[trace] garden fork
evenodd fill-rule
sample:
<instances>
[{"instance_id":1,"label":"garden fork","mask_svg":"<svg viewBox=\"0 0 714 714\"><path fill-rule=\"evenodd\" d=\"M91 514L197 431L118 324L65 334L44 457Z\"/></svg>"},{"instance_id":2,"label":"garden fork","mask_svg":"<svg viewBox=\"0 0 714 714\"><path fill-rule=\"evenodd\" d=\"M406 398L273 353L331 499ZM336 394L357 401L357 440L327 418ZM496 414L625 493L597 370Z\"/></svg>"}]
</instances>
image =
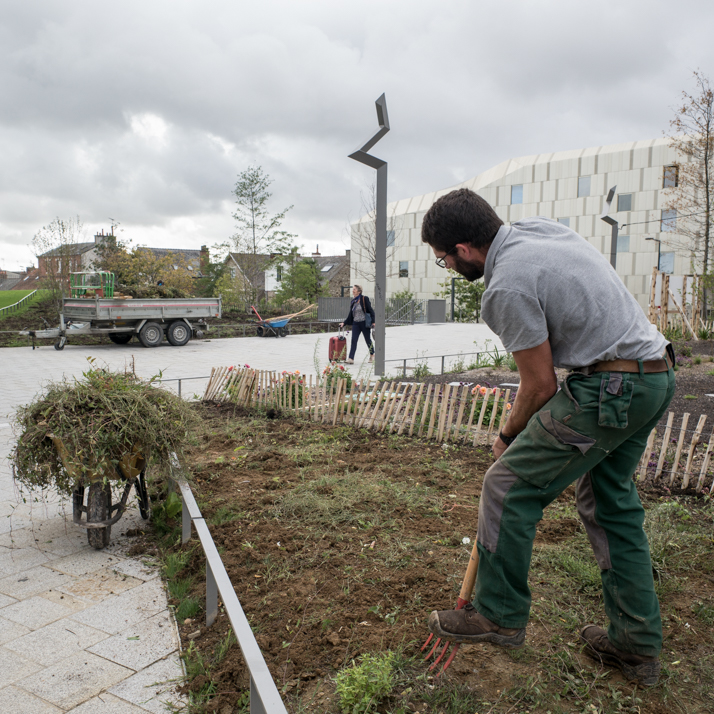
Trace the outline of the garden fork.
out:
<instances>
[{"instance_id":1,"label":"garden fork","mask_svg":"<svg viewBox=\"0 0 714 714\"><path fill-rule=\"evenodd\" d=\"M469 562L455 609L457 610L465 607L470 601L476 579L479 559L478 550L478 541L475 539ZM448 668L455 657L461 643L453 643L453 647L441 670L437 675L438 677ZM430 671L434 670L439 664L446 654L448 649L452 644L450 641L445 641L443 648L429 668ZM442 642L442 638L438 638L424 659L429 660L436 652ZM428 647L434 636L432 632L429 637L421 648L422 652Z\"/></svg>"}]
</instances>

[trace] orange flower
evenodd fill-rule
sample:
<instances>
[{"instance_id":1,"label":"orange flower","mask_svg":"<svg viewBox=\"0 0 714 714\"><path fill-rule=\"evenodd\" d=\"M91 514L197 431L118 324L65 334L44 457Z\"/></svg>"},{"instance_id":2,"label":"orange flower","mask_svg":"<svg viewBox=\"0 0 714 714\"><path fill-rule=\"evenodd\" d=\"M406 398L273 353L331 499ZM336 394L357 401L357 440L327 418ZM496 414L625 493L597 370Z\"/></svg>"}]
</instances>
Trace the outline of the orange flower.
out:
<instances>
[{"instance_id":1,"label":"orange flower","mask_svg":"<svg viewBox=\"0 0 714 714\"><path fill-rule=\"evenodd\" d=\"M507 411L511 410L512 406L510 403L507 403L506 408Z\"/></svg>"},{"instance_id":2,"label":"orange flower","mask_svg":"<svg viewBox=\"0 0 714 714\"><path fill-rule=\"evenodd\" d=\"M485 387L481 387L480 390L479 390L482 395L485 395L487 392L487 388Z\"/></svg>"},{"instance_id":3,"label":"orange flower","mask_svg":"<svg viewBox=\"0 0 714 714\"><path fill-rule=\"evenodd\" d=\"M471 394L473 395L476 395L478 392L478 386L476 386L471 390Z\"/></svg>"}]
</instances>

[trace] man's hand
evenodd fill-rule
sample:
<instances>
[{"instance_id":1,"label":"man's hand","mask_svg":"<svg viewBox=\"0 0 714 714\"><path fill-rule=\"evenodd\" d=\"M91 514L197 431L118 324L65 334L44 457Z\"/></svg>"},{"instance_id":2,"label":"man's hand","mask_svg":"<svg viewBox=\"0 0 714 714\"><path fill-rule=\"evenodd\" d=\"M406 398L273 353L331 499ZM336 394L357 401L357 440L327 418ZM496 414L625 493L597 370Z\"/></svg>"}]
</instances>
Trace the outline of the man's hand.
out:
<instances>
[{"instance_id":1,"label":"man's hand","mask_svg":"<svg viewBox=\"0 0 714 714\"><path fill-rule=\"evenodd\" d=\"M512 352L519 372L520 378L520 384L512 410L502 432L508 437L515 436L523 430L530 419L557 391L557 384L550 345L546 339L542 344L530 349ZM498 436L492 447L493 456L498 459L509 448Z\"/></svg>"},{"instance_id":2,"label":"man's hand","mask_svg":"<svg viewBox=\"0 0 714 714\"><path fill-rule=\"evenodd\" d=\"M504 452L505 452L508 447L498 436L492 446L492 452L495 459L499 459Z\"/></svg>"}]
</instances>

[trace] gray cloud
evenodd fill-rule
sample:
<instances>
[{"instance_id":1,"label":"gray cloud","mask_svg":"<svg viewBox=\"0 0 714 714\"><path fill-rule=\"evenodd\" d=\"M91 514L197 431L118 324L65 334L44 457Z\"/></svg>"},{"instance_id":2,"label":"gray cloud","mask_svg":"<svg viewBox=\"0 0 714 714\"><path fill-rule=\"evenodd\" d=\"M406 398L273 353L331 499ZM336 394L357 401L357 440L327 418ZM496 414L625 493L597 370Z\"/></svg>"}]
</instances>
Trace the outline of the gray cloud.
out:
<instances>
[{"instance_id":1,"label":"gray cloud","mask_svg":"<svg viewBox=\"0 0 714 714\"><path fill-rule=\"evenodd\" d=\"M562 1L408 0L358 2L266 0L261 3L182 0L127 1L120 3L4 0L0 14L0 266L13 267L30 259L26 245L36 230L55 216L81 215L90 231L107 226L109 215L121 221L126 235L146 244L192 246L225 240L232 232L231 191L238 173L251 164L261 164L274 180L274 210L294 204L285 225L311 248L343 250L345 223L360 212L360 191L373 174L345 156L376 130L374 99L385 90L393 129L374 151L390 161L390 198L396 199L455 184L509 157L660 136L695 68L709 69L713 52L708 36L714 8L702 0L684 0L673 13L670 3L655 0L591 4Z\"/></svg>"}]
</instances>

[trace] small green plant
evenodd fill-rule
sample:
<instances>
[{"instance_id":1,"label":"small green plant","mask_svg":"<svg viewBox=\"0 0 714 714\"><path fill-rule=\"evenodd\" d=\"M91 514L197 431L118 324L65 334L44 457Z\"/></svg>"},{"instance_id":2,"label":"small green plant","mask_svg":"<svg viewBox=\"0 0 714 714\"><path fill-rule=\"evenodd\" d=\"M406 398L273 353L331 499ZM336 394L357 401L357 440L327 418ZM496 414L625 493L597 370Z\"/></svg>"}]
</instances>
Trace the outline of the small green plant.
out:
<instances>
[{"instance_id":1,"label":"small green plant","mask_svg":"<svg viewBox=\"0 0 714 714\"><path fill-rule=\"evenodd\" d=\"M506 352L500 352L497 347L489 354L491 365L495 368L500 368L505 366L509 364L509 359L510 355Z\"/></svg>"},{"instance_id":2,"label":"small green plant","mask_svg":"<svg viewBox=\"0 0 714 714\"><path fill-rule=\"evenodd\" d=\"M695 395L687 394L689 395L684 395L684 399L691 400L693 400L699 398Z\"/></svg>"},{"instance_id":3,"label":"small green plant","mask_svg":"<svg viewBox=\"0 0 714 714\"><path fill-rule=\"evenodd\" d=\"M704 340L710 340L714 335L714 330L711 325L705 327L701 327L697 332L699 339Z\"/></svg>"},{"instance_id":4,"label":"small green plant","mask_svg":"<svg viewBox=\"0 0 714 714\"><path fill-rule=\"evenodd\" d=\"M431 370L430 370L426 361L417 363L415 367L413 373L415 379L422 379L432 374Z\"/></svg>"},{"instance_id":5,"label":"small green plant","mask_svg":"<svg viewBox=\"0 0 714 714\"><path fill-rule=\"evenodd\" d=\"M713 370L709 370L707 373L707 375L712 376L714 376L714 368Z\"/></svg>"},{"instance_id":6,"label":"small green plant","mask_svg":"<svg viewBox=\"0 0 714 714\"><path fill-rule=\"evenodd\" d=\"M359 665L353 660L350 666L338 673L335 679L340 710L348 714L360 714L376 710L378 704L391 694L393 687L395 676L394 670L395 654L389 651L381 653L361 655Z\"/></svg>"},{"instance_id":7,"label":"small green plant","mask_svg":"<svg viewBox=\"0 0 714 714\"><path fill-rule=\"evenodd\" d=\"M176 619L181 622L188 618L193 618L201 611L201 604L196 598L186 597L180 603L176 611Z\"/></svg>"},{"instance_id":8,"label":"small green plant","mask_svg":"<svg viewBox=\"0 0 714 714\"><path fill-rule=\"evenodd\" d=\"M698 355L693 358L693 363L698 365L702 363L702 359L701 356Z\"/></svg>"},{"instance_id":9,"label":"small green plant","mask_svg":"<svg viewBox=\"0 0 714 714\"><path fill-rule=\"evenodd\" d=\"M511 353L508 353L508 366L509 370L513 372L517 372L518 371L518 367L515 359Z\"/></svg>"}]
</instances>

